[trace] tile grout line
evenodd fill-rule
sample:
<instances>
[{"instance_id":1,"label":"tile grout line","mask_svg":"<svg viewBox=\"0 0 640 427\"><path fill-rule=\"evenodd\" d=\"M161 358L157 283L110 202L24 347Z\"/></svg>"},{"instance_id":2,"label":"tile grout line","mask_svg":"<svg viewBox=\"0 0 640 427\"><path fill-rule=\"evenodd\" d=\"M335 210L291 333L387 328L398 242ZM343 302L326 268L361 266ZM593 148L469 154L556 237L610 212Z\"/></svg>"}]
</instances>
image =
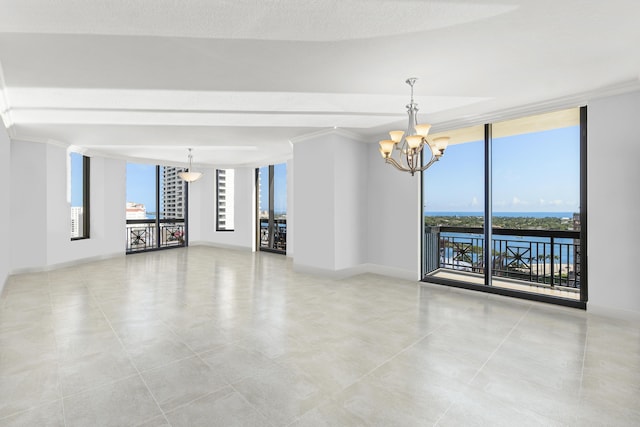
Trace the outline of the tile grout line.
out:
<instances>
[{"instance_id":1,"label":"tile grout line","mask_svg":"<svg viewBox=\"0 0 640 427\"><path fill-rule=\"evenodd\" d=\"M388 363L403 353L409 350L417 345L421 341L436 332L440 329L445 326L446 322L443 322L433 330L429 332L417 339L413 343L402 349L370 370L359 377L351 383L339 390L333 393L328 397L328 401L332 400L336 396L343 391L359 382L363 379L370 375L375 371L384 365ZM316 407L310 409L306 411L291 422L287 426L291 425L297 421L309 412L318 407L323 405L321 404ZM468 311L472 308L468 307L463 311Z\"/></svg>"},{"instance_id":2,"label":"tile grout line","mask_svg":"<svg viewBox=\"0 0 640 427\"><path fill-rule=\"evenodd\" d=\"M235 388L231 382L228 382L228 386L232 388L236 393L241 396L244 401L259 414L272 426L273 426L269 418L264 415L259 409L249 402L243 394ZM208 367L211 369L213 369L200 355L207 352L198 353L193 350L188 344L184 343L189 349L196 354L196 357ZM206 395L208 396L214 392L212 392ZM236 344L230 344L234 346ZM197 398L193 401L198 400ZM213 351L215 350L210 350Z\"/></svg>"},{"instance_id":3,"label":"tile grout line","mask_svg":"<svg viewBox=\"0 0 640 427\"><path fill-rule=\"evenodd\" d=\"M527 309L518 320L505 336L494 350L487 358L471 379L467 382L467 386L471 385L471 384L492 358L503 345L511 335L515 329L519 326L523 319L527 316L531 309L533 305L528 305ZM446 410L441 414L434 424L436 427L446 415L453 406L458 400L453 399L450 403ZM457 398L464 391L460 391L456 395Z\"/></svg>"},{"instance_id":4,"label":"tile grout line","mask_svg":"<svg viewBox=\"0 0 640 427\"><path fill-rule=\"evenodd\" d=\"M137 373L137 375L143 383L167 423L170 427L171 425L165 413L165 412L159 404L155 396L150 389L146 381L138 368L134 362L121 339L115 330L110 320L104 312L100 303L95 296L91 290L87 287L92 298L96 303L100 312L104 318L120 344L127 357L127 358Z\"/></svg>"},{"instance_id":5,"label":"tile grout line","mask_svg":"<svg viewBox=\"0 0 640 427\"><path fill-rule=\"evenodd\" d=\"M53 338L55 342L56 348L56 359L58 384L58 396L59 394L62 409L63 423L65 427L67 427L67 420L63 394L62 389L60 370L60 361L59 346L55 331L53 333ZM51 291L51 285L47 274L47 291L49 299L50 307L53 316L54 309L52 296ZM84 282L82 282L84 287Z\"/></svg>"},{"instance_id":6,"label":"tile grout line","mask_svg":"<svg viewBox=\"0 0 640 427\"><path fill-rule=\"evenodd\" d=\"M58 398L43 402L38 404L0 417L0 421L29 412L36 409L46 406L59 401L62 407L63 423L65 427L67 427L64 405L64 401L61 389L60 365L58 356L56 353L56 364L57 390ZM49 278L47 273L46 278L46 290L51 314L53 314L54 310L50 287ZM56 337L55 331L52 330L52 336L55 343L56 351L58 351L58 341ZM7 293L5 288L0 296L0 300L4 303ZM0 306L1 310L5 306Z\"/></svg>"},{"instance_id":7,"label":"tile grout line","mask_svg":"<svg viewBox=\"0 0 640 427\"><path fill-rule=\"evenodd\" d=\"M583 353L581 370L580 377L580 386L579 388L576 415L576 424L578 420L578 416L581 405L583 392L584 374L587 355L587 351L589 336L589 323L587 322L586 324L585 341L583 349Z\"/></svg>"},{"instance_id":8,"label":"tile grout line","mask_svg":"<svg viewBox=\"0 0 640 427\"><path fill-rule=\"evenodd\" d=\"M251 407L260 415L261 415L268 424L273 427L274 425L269 418L250 402L248 400L240 391L236 389L236 387L232 384L230 384L230 387Z\"/></svg>"},{"instance_id":9,"label":"tile grout line","mask_svg":"<svg viewBox=\"0 0 640 427\"><path fill-rule=\"evenodd\" d=\"M247 400L245 396L234 387L232 383L228 382L226 386L221 387L206 394L195 398L168 411L170 413L187 406L194 402L205 398L218 391L223 389L225 387L231 387L232 390L240 395L244 401L267 421L270 425L274 426L265 415L257 408ZM165 325L178 340L190 351L195 354L178 360L170 362L161 366L167 366L174 363L196 357L209 368L213 369L201 356L201 355L215 350L215 348L199 352L195 351L189 344L180 339L180 337L171 326L163 319L159 319L161 323ZM229 343L229 345L237 346L233 343ZM211 320L216 321L212 317Z\"/></svg>"}]
</instances>

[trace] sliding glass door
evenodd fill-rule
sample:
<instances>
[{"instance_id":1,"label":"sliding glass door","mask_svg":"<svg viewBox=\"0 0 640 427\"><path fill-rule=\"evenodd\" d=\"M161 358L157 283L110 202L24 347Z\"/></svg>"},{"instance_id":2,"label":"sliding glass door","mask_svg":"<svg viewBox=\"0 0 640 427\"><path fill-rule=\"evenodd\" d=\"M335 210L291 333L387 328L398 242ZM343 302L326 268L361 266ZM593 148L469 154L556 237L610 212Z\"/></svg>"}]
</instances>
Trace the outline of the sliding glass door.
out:
<instances>
[{"instance_id":1,"label":"sliding glass door","mask_svg":"<svg viewBox=\"0 0 640 427\"><path fill-rule=\"evenodd\" d=\"M580 273L585 261L579 257L585 242L585 212L580 209L585 203L584 156L586 152L586 108L576 108L449 132L451 144L441 161L423 173L424 226L423 243L423 272L425 281L477 289L580 307L586 302L586 283Z\"/></svg>"}]
</instances>

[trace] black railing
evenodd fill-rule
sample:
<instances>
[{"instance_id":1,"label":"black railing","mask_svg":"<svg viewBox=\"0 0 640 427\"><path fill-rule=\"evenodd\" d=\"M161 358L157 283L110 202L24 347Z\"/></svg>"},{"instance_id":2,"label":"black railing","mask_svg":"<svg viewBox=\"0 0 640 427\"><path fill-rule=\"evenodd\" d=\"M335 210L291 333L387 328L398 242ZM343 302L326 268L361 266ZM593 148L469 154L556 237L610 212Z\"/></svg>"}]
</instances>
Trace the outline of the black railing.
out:
<instances>
[{"instance_id":1,"label":"black railing","mask_svg":"<svg viewBox=\"0 0 640 427\"><path fill-rule=\"evenodd\" d=\"M576 288L580 288L580 231L534 230L506 229L498 228L492 230L491 255L491 264L494 277L500 277L521 280L538 284ZM424 242L424 253L423 270L428 274L440 268L484 274L484 236L482 228L445 227L426 227Z\"/></svg>"},{"instance_id":2,"label":"black railing","mask_svg":"<svg viewBox=\"0 0 640 427\"><path fill-rule=\"evenodd\" d=\"M181 246L185 246L185 234L184 219L161 219L157 221L154 219L136 219L126 221L126 252L131 253L169 247Z\"/></svg>"},{"instance_id":3,"label":"black railing","mask_svg":"<svg viewBox=\"0 0 640 427\"><path fill-rule=\"evenodd\" d=\"M286 219L282 218L273 220L273 226L270 230L268 218L260 218L260 248L286 252L286 246L287 226Z\"/></svg>"}]
</instances>

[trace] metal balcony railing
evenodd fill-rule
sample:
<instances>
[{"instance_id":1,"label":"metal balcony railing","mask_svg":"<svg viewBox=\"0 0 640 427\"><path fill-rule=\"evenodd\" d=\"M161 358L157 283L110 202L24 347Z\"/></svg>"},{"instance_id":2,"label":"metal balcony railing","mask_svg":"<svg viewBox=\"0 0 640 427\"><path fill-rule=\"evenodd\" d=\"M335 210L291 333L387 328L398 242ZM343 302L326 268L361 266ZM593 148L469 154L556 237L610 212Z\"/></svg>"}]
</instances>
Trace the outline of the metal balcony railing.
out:
<instances>
[{"instance_id":1,"label":"metal balcony railing","mask_svg":"<svg viewBox=\"0 0 640 427\"><path fill-rule=\"evenodd\" d=\"M269 220L266 218L260 218L260 247L262 248L285 252L286 252L286 247L287 225L286 219L274 219L272 228L269 227Z\"/></svg>"},{"instance_id":2,"label":"metal balcony railing","mask_svg":"<svg viewBox=\"0 0 640 427\"><path fill-rule=\"evenodd\" d=\"M491 264L494 277L506 278L546 285L580 288L580 231L530 230L496 228L492 230L491 253ZM442 227L426 227L424 239L424 250L423 271L428 274L438 269L446 269L483 274L485 266L484 253L485 240L482 228Z\"/></svg>"},{"instance_id":3,"label":"metal balcony railing","mask_svg":"<svg viewBox=\"0 0 640 427\"><path fill-rule=\"evenodd\" d=\"M184 219L161 219L157 221L153 219L126 220L126 252L131 253L169 247L185 246L185 234Z\"/></svg>"}]
</instances>

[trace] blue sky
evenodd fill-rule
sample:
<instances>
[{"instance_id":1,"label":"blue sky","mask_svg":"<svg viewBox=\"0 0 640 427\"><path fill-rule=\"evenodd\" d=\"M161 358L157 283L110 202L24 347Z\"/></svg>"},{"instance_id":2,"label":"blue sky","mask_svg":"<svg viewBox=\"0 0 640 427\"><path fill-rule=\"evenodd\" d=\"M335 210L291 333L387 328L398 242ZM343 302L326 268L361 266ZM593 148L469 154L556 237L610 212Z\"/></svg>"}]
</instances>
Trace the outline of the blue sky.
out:
<instances>
[{"instance_id":1,"label":"blue sky","mask_svg":"<svg viewBox=\"0 0 640 427\"><path fill-rule=\"evenodd\" d=\"M286 163L283 163L274 165L274 212L277 214L286 212L287 197L286 190L286 178L287 174L286 167ZM261 173L261 180L260 205L261 209L266 210L268 206L268 167L264 167L260 169Z\"/></svg>"},{"instance_id":2,"label":"blue sky","mask_svg":"<svg viewBox=\"0 0 640 427\"><path fill-rule=\"evenodd\" d=\"M156 166L152 165L131 163L127 163L126 170L127 175L126 182L126 201L129 202L141 203L145 205L147 212L155 212L155 186Z\"/></svg>"},{"instance_id":3,"label":"blue sky","mask_svg":"<svg viewBox=\"0 0 640 427\"><path fill-rule=\"evenodd\" d=\"M579 208L579 126L571 127L494 139L492 148L493 212L577 212ZM441 160L424 173L424 211L431 212L447 211L476 212L483 211L484 197L484 142L479 141L449 146Z\"/></svg>"},{"instance_id":4,"label":"blue sky","mask_svg":"<svg viewBox=\"0 0 640 427\"><path fill-rule=\"evenodd\" d=\"M82 189L83 185L83 155L78 153L72 152L70 156L71 162L71 206L76 206L80 207L83 206L83 193Z\"/></svg>"}]
</instances>

